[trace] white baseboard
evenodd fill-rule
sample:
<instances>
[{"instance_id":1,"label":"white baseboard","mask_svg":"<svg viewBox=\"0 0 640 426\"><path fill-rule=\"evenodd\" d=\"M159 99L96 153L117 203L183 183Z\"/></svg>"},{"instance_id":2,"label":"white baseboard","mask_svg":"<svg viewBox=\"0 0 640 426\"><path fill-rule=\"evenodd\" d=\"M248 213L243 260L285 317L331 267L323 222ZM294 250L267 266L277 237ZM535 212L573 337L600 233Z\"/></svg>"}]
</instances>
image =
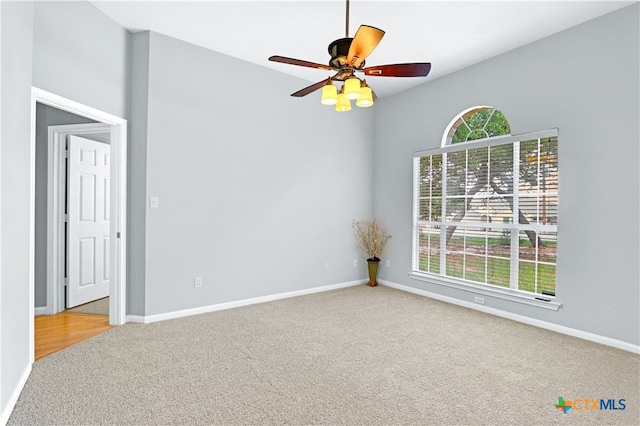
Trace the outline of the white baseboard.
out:
<instances>
[{"instance_id":1,"label":"white baseboard","mask_svg":"<svg viewBox=\"0 0 640 426\"><path fill-rule=\"evenodd\" d=\"M276 294L241 300L177 311L166 313L146 316L132 315L127 315L127 322L140 323L144 324L194 315L239 307L254 304L267 302L294 297L312 294L343 288L360 285L366 282L365 280L358 280L349 282L342 283L283 293Z\"/></svg>"},{"instance_id":2,"label":"white baseboard","mask_svg":"<svg viewBox=\"0 0 640 426\"><path fill-rule=\"evenodd\" d=\"M25 369L16 387L10 397L8 401L6 406L2 408L2 411L0 415L0 425L6 425L18 399L27 381L32 370L32 365L30 362Z\"/></svg>"},{"instance_id":3,"label":"white baseboard","mask_svg":"<svg viewBox=\"0 0 640 426\"><path fill-rule=\"evenodd\" d=\"M129 315L129 313L126 317L126 323L137 323L144 324L145 322L145 316L135 315Z\"/></svg>"},{"instance_id":4,"label":"white baseboard","mask_svg":"<svg viewBox=\"0 0 640 426\"><path fill-rule=\"evenodd\" d=\"M36 316L43 315L47 315L48 313L48 307L46 306L42 306L44 307L35 307L34 310L34 315Z\"/></svg>"},{"instance_id":5,"label":"white baseboard","mask_svg":"<svg viewBox=\"0 0 640 426\"><path fill-rule=\"evenodd\" d=\"M381 284L393 288L415 294L479 311L515 321L586 340L605 345L637 354L640 354L640 345L636 345L626 342L587 332L516 314L450 297L383 280L377 280Z\"/></svg>"}]
</instances>

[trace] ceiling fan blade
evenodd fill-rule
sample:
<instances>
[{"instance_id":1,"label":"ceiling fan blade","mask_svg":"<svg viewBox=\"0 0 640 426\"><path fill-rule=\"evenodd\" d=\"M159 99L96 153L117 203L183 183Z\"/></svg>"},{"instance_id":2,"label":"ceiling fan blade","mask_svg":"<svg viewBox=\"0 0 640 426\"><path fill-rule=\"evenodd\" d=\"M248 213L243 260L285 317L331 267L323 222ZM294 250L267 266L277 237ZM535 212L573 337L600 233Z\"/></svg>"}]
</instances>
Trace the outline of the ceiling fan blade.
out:
<instances>
[{"instance_id":1,"label":"ceiling fan blade","mask_svg":"<svg viewBox=\"0 0 640 426\"><path fill-rule=\"evenodd\" d=\"M361 25L355 35L350 46L347 59L347 63L354 67L358 67L375 48L383 37L385 32L377 28L366 25Z\"/></svg>"},{"instance_id":2,"label":"ceiling fan blade","mask_svg":"<svg viewBox=\"0 0 640 426\"><path fill-rule=\"evenodd\" d=\"M311 62L307 61L290 58L274 55L269 58L269 62L270 61L288 64L300 66L320 69L324 70L333 71L333 68L329 66Z\"/></svg>"},{"instance_id":3,"label":"ceiling fan blade","mask_svg":"<svg viewBox=\"0 0 640 426\"><path fill-rule=\"evenodd\" d=\"M431 67L431 63L407 63L403 64L384 65L368 67L364 69L365 75L372 76L395 77L423 77L429 74Z\"/></svg>"},{"instance_id":4,"label":"ceiling fan blade","mask_svg":"<svg viewBox=\"0 0 640 426\"><path fill-rule=\"evenodd\" d=\"M302 97L307 95L319 89L325 85L326 83L327 85L327 79L324 79L319 82L309 86L296 92L290 95L293 97Z\"/></svg>"}]
</instances>

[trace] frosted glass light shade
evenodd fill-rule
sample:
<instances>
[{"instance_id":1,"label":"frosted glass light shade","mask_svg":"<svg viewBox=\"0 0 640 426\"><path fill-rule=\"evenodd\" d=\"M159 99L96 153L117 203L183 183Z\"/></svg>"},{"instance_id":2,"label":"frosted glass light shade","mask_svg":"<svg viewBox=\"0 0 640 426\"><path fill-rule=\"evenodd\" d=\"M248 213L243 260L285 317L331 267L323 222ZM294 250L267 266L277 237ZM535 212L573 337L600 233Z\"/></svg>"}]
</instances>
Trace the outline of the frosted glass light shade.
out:
<instances>
[{"instance_id":1,"label":"frosted glass light shade","mask_svg":"<svg viewBox=\"0 0 640 426\"><path fill-rule=\"evenodd\" d=\"M351 110L351 105L350 100L346 98L344 94L340 93L337 96L337 103L335 109L339 112L345 112Z\"/></svg>"},{"instance_id":2,"label":"frosted glass light shade","mask_svg":"<svg viewBox=\"0 0 640 426\"><path fill-rule=\"evenodd\" d=\"M344 84L344 94L347 99L354 100L360 98L361 94L361 83L359 79L355 77L353 77L346 80Z\"/></svg>"},{"instance_id":3,"label":"frosted glass light shade","mask_svg":"<svg viewBox=\"0 0 640 426\"><path fill-rule=\"evenodd\" d=\"M372 92L371 88L367 86L363 87L361 87L361 97L356 101L356 105L359 107L368 107L373 105L374 101L373 102Z\"/></svg>"},{"instance_id":4,"label":"frosted glass light shade","mask_svg":"<svg viewBox=\"0 0 640 426\"><path fill-rule=\"evenodd\" d=\"M322 91L321 103L325 105L333 105L337 104L338 100L337 93L337 88L332 84L328 84L323 86Z\"/></svg>"}]
</instances>

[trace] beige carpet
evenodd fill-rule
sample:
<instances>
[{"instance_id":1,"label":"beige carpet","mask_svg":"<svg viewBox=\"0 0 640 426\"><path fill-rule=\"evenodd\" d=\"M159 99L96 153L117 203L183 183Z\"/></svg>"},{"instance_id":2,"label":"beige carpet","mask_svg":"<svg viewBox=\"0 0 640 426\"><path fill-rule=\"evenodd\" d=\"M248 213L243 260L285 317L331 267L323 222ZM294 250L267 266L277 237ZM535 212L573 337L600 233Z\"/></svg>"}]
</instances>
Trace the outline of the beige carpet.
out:
<instances>
[{"instance_id":1,"label":"beige carpet","mask_svg":"<svg viewBox=\"0 0 640 426\"><path fill-rule=\"evenodd\" d=\"M100 299L66 310L72 312L85 313L92 314L109 316L109 297Z\"/></svg>"},{"instance_id":2,"label":"beige carpet","mask_svg":"<svg viewBox=\"0 0 640 426\"><path fill-rule=\"evenodd\" d=\"M626 352L381 286L374 288L360 286L151 324L126 324L38 361L9 421L8 425L198 425L273 424L420 425L637 424L640 417L639 355ZM626 410L562 411L554 407L561 395L566 401L581 398L625 399Z\"/></svg>"}]
</instances>

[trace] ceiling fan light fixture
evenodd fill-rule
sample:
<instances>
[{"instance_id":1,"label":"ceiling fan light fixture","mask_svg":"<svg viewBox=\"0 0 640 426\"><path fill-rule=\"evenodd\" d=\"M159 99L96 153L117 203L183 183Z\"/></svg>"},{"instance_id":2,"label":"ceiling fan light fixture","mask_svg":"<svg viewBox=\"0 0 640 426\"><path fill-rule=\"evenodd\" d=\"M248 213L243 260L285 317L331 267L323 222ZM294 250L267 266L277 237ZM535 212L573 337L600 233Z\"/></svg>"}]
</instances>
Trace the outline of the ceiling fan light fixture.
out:
<instances>
[{"instance_id":1,"label":"ceiling fan light fixture","mask_svg":"<svg viewBox=\"0 0 640 426\"><path fill-rule=\"evenodd\" d=\"M356 101L356 105L359 107L369 107L373 105L374 103L373 99L372 90L371 88L365 85L366 86L364 86L360 88L361 92L361 97Z\"/></svg>"},{"instance_id":2,"label":"ceiling fan light fixture","mask_svg":"<svg viewBox=\"0 0 640 426\"><path fill-rule=\"evenodd\" d=\"M337 88L332 84L330 80L323 86L322 90L321 103L325 105L336 105L338 101Z\"/></svg>"},{"instance_id":3,"label":"ceiling fan light fixture","mask_svg":"<svg viewBox=\"0 0 640 426\"><path fill-rule=\"evenodd\" d=\"M335 109L336 111L341 112L346 112L350 110L351 110L351 103L349 99L345 97L344 93L339 93L337 96L337 103Z\"/></svg>"},{"instance_id":4,"label":"ceiling fan light fixture","mask_svg":"<svg viewBox=\"0 0 640 426\"><path fill-rule=\"evenodd\" d=\"M325 80L321 80L291 94L292 97L304 97L315 91L322 89L321 103L327 105L335 105L336 111L344 112L351 110L351 100L355 100L358 107L367 107L372 106L377 98L376 93L367 85L365 80L356 77L356 72L363 72L366 76L387 77L426 77L431 69L431 63L419 62L394 64L365 67L365 61L377 46L385 34L384 30L368 25L360 25L354 37L349 37L349 0L346 0L346 14L345 37L333 41L327 48L331 58L328 65L276 55L269 57L269 61L298 66L336 72L333 76ZM333 84L334 81L343 82L340 92Z\"/></svg>"},{"instance_id":5,"label":"ceiling fan light fixture","mask_svg":"<svg viewBox=\"0 0 640 426\"><path fill-rule=\"evenodd\" d=\"M345 80L344 87L344 95L347 99L351 100L355 100L361 97L361 80L356 77L351 77Z\"/></svg>"}]
</instances>

